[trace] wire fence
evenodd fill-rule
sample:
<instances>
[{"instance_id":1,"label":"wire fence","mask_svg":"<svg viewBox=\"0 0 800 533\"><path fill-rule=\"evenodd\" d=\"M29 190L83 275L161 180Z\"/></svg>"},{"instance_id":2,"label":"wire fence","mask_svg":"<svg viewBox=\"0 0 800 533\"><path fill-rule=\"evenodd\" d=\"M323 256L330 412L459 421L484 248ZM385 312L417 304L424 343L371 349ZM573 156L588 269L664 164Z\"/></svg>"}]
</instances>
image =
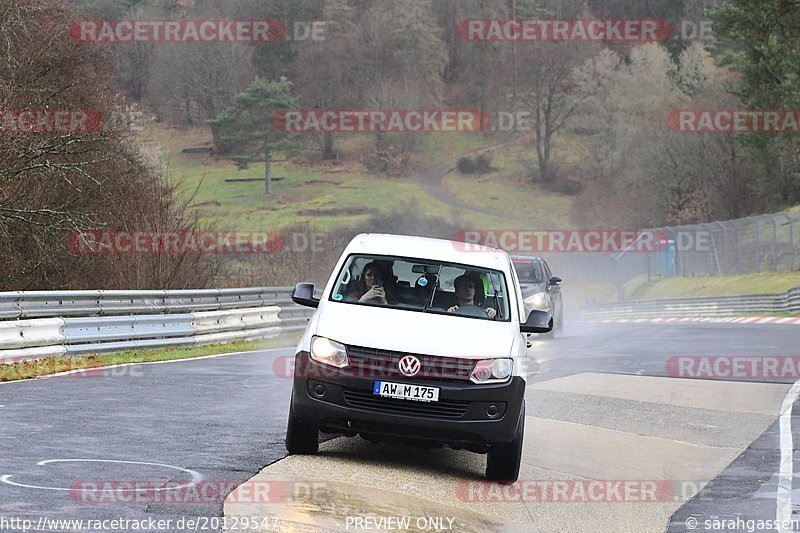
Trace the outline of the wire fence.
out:
<instances>
[{"instance_id":1,"label":"wire fence","mask_svg":"<svg viewBox=\"0 0 800 533\"><path fill-rule=\"evenodd\" d=\"M646 276L648 280L679 276L715 276L745 274L764 272L794 272L800 270L800 210L702 224L657 228L643 231L656 239L652 250L641 250L634 247L617 252L591 253L542 253L554 271L568 280L611 283L621 286L635 278Z\"/></svg>"},{"instance_id":2,"label":"wire fence","mask_svg":"<svg viewBox=\"0 0 800 533\"><path fill-rule=\"evenodd\" d=\"M674 264L674 275L684 276L701 275L726 275L762 272L789 272L798 270L798 249L800 245L800 225L800 211L794 211L698 225L675 228L676 231L689 235L696 235L706 240L708 244L702 247L691 247L687 250L676 252ZM673 228L664 228L667 232Z\"/></svg>"}]
</instances>

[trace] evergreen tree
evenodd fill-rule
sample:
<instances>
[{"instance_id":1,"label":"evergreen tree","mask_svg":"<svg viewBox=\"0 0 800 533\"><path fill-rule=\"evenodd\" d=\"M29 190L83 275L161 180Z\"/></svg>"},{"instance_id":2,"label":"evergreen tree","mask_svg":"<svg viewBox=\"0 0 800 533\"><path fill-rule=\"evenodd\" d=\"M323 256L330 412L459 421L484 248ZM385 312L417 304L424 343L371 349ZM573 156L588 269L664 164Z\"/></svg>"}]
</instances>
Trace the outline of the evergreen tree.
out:
<instances>
[{"instance_id":1,"label":"evergreen tree","mask_svg":"<svg viewBox=\"0 0 800 533\"><path fill-rule=\"evenodd\" d=\"M215 119L210 121L215 143L223 152L229 153L240 169L245 168L253 161L260 160L265 161L265 194L271 194L271 164L276 152L290 148L292 140L288 134L275 128L274 120L277 113L296 107L296 102L291 93L291 83L284 77L277 81L256 80L244 91L235 97L234 104L223 112Z\"/></svg>"}]
</instances>

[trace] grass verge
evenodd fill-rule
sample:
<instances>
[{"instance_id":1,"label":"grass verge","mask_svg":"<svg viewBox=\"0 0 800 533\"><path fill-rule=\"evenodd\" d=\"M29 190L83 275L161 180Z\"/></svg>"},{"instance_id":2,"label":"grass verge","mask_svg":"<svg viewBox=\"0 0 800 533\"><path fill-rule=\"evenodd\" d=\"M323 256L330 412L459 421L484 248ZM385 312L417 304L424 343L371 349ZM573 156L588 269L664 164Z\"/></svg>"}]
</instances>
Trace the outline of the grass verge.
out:
<instances>
[{"instance_id":1,"label":"grass verge","mask_svg":"<svg viewBox=\"0 0 800 533\"><path fill-rule=\"evenodd\" d=\"M240 341L224 344L217 344L177 348L136 350L107 354L102 354L73 357L57 356L34 360L0 364L0 382L5 382L36 378L74 370L86 370L123 364L165 361L194 358L203 356L282 347L296 344L302 333L298 332L279 336L274 338L254 341Z\"/></svg>"},{"instance_id":2,"label":"grass verge","mask_svg":"<svg viewBox=\"0 0 800 533\"><path fill-rule=\"evenodd\" d=\"M639 276L628 281L622 288L626 300L645 300L679 298L746 295L779 294L800 286L800 272L788 273L763 273L732 276L710 277L681 277L647 280L646 275ZM565 305L567 309L578 309L585 306L588 299L598 303L619 303L620 290L614 283L573 282L565 285L564 292ZM796 316L790 313L785 316Z\"/></svg>"},{"instance_id":3,"label":"grass verge","mask_svg":"<svg viewBox=\"0 0 800 533\"><path fill-rule=\"evenodd\" d=\"M800 287L800 272L791 272L785 273L764 273L730 276L708 277L684 277L666 278L656 281L646 282L627 292L627 299L652 299L715 296L770 294L782 293L796 287Z\"/></svg>"}]
</instances>

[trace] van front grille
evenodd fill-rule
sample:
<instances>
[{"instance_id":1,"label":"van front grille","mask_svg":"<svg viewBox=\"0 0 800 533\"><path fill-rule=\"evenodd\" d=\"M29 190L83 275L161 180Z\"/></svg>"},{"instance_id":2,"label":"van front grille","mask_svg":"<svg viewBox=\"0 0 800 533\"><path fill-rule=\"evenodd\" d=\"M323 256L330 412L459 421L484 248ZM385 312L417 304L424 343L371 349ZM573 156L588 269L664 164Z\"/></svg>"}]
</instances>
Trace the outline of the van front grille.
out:
<instances>
[{"instance_id":1,"label":"van front grille","mask_svg":"<svg viewBox=\"0 0 800 533\"><path fill-rule=\"evenodd\" d=\"M414 354L354 346L347 346L349 365L347 372L359 376L375 378L424 379L439 381L468 381L476 361L471 359ZM399 370L399 360L408 355L413 355L419 359L421 363L420 372L412 378L402 375Z\"/></svg>"}]
</instances>

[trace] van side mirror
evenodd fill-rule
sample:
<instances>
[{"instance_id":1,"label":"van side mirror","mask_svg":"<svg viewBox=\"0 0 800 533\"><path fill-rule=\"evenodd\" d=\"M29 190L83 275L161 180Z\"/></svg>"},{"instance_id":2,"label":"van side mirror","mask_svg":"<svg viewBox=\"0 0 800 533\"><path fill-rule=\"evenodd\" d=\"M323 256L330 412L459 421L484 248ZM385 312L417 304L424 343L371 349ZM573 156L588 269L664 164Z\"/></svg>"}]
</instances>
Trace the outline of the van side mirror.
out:
<instances>
[{"instance_id":1,"label":"van side mirror","mask_svg":"<svg viewBox=\"0 0 800 533\"><path fill-rule=\"evenodd\" d=\"M549 285L553 286L554 285L559 285L559 287L562 283L562 279L560 277L554 276L552 277L551 277L549 281Z\"/></svg>"},{"instance_id":2,"label":"van side mirror","mask_svg":"<svg viewBox=\"0 0 800 533\"><path fill-rule=\"evenodd\" d=\"M553 330L553 319L549 312L538 310L532 310L529 315L525 323L520 324L520 330L524 333L547 333Z\"/></svg>"},{"instance_id":3,"label":"van side mirror","mask_svg":"<svg viewBox=\"0 0 800 533\"><path fill-rule=\"evenodd\" d=\"M313 296L316 289L314 283L303 282L297 284L293 290L291 297L294 302L300 305L317 308L320 302L321 301Z\"/></svg>"}]
</instances>

